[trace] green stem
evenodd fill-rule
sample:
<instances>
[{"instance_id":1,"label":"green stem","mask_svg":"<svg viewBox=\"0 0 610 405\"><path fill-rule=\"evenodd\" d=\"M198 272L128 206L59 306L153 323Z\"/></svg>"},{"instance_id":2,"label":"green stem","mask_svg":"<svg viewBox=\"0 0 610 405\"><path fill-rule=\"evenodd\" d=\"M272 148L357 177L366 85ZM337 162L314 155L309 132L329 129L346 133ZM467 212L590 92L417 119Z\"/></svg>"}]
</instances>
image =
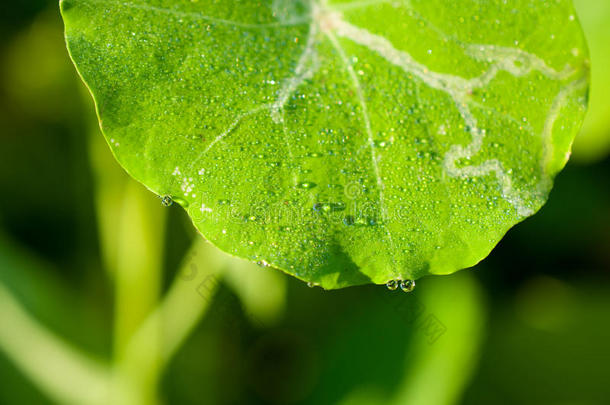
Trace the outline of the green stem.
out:
<instances>
[{"instance_id":1,"label":"green stem","mask_svg":"<svg viewBox=\"0 0 610 405\"><path fill-rule=\"evenodd\" d=\"M148 378L149 373L141 371L156 367L161 351L160 342L156 335L150 335L146 343L147 357L138 362L143 369L117 368L116 364L123 364L128 344L136 331L158 304L162 278L166 211L161 205L159 199L139 184L130 179L117 164L96 127L90 139L90 158L96 181L96 205L101 246L101 255L108 273L115 283L114 329L114 357L115 369L113 387L113 403L148 404L156 403L157 380Z\"/></svg>"},{"instance_id":2,"label":"green stem","mask_svg":"<svg viewBox=\"0 0 610 405\"><path fill-rule=\"evenodd\" d=\"M117 264L114 272L115 288L115 319L114 330L115 364L122 364L127 356L128 344L142 323L158 305L162 270L165 214L158 199L136 182L128 182L125 189L116 241L118 245L117 252ZM117 390L113 403L137 404L155 404L157 395L157 383L155 375L146 370L155 369L162 349L158 334L152 332L144 343L146 355L137 361L137 367L118 368L118 379L115 379Z\"/></svg>"},{"instance_id":3,"label":"green stem","mask_svg":"<svg viewBox=\"0 0 610 405\"><path fill-rule=\"evenodd\" d=\"M57 403L67 404L88 405L104 404L109 390L110 375L107 369L99 362L88 357L72 347L50 332L29 315L22 307L12 294L0 284L0 318L5 326L0 328L0 346L6 354L22 371L31 381ZM43 358L45 363L40 363Z\"/></svg>"},{"instance_id":4,"label":"green stem","mask_svg":"<svg viewBox=\"0 0 610 405\"><path fill-rule=\"evenodd\" d=\"M120 357L130 339L139 326L148 315L157 305L159 297L162 269L165 214L158 199L140 185L134 182L128 182L124 194L123 206L120 214L120 224L116 236L116 240L118 244L117 265L115 275L115 353Z\"/></svg>"},{"instance_id":5,"label":"green stem","mask_svg":"<svg viewBox=\"0 0 610 405\"><path fill-rule=\"evenodd\" d=\"M117 367L117 375L118 379L125 375L138 375L140 379L156 385L161 374L168 363L206 311L216 289L217 283L217 276L222 270L226 263L228 256L219 253L217 249L198 237L194 242L192 247L183 264L180 272L163 301L148 317L134 334L125 349L123 357ZM135 404L134 394L129 391L129 387L123 387L122 396L130 399L121 403ZM149 351L160 348L159 356L153 359Z\"/></svg>"}]
</instances>

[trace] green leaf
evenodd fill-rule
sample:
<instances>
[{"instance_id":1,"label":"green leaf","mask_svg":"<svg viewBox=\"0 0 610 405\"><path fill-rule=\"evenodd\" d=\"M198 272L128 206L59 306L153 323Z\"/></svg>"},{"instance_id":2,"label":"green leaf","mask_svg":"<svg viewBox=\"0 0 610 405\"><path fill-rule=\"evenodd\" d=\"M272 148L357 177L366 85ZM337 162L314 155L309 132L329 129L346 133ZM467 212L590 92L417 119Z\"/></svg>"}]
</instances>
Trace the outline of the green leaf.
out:
<instances>
[{"instance_id":1,"label":"green leaf","mask_svg":"<svg viewBox=\"0 0 610 405\"><path fill-rule=\"evenodd\" d=\"M592 61L591 80L594 84L591 91L590 100L590 106L581 132L576 139L574 147L574 156L578 161L590 163L602 159L607 156L610 151L610 76L607 72L610 68L610 49L608 45L610 41L610 2L602 2L594 0L576 0L574 3L582 24L589 47Z\"/></svg>"},{"instance_id":2,"label":"green leaf","mask_svg":"<svg viewBox=\"0 0 610 405\"><path fill-rule=\"evenodd\" d=\"M159 195L168 195L185 207L196 226L208 240L230 254L277 267L301 279L329 288L449 273L472 265L483 259L511 226L537 211L546 200L556 173L564 166L585 111L588 82L587 50L571 1L498 0L478 1L430 0L358 1L62 0L69 52L96 102L103 131L117 159L129 173Z\"/></svg>"}]
</instances>

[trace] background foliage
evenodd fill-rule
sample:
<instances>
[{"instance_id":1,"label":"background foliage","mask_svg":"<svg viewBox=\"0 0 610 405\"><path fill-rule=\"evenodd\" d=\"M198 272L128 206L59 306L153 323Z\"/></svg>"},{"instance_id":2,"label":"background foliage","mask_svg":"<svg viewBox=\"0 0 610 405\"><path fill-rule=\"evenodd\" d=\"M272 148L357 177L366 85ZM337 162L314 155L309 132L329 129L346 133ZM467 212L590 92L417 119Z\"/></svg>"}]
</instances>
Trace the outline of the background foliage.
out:
<instances>
[{"instance_id":1,"label":"background foliage","mask_svg":"<svg viewBox=\"0 0 610 405\"><path fill-rule=\"evenodd\" d=\"M610 7L596 0L575 1L591 46L593 72L592 105L585 130L576 143L573 159L558 179L549 202L540 213L509 232L491 256L473 270L454 276L421 279L415 293L408 295L375 287L359 287L331 293L307 286L277 272L227 259L197 239L185 214L178 207L162 208L160 200L126 177L111 158L94 121L91 104L67 56L56 1L27 0L0 4L0 184L4 193L0 203L0 403L47 403L298 404L440 404L444 403L483 404L605 404L610 396L609 371L610 305L610 158L609 69Z\"/></svg>"}]
</instances>

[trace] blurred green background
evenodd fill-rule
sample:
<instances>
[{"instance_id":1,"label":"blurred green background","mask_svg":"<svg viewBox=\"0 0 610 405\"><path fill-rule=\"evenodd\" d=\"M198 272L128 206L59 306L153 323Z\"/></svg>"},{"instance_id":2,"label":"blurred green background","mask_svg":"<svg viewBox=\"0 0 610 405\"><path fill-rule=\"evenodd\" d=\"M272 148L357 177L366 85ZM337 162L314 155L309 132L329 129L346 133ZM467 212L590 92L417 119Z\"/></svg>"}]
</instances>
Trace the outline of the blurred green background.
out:
<instances>
[{"instance_id":1,"label":"blurred green background","mask_svg":"<svg viewBox=\"0 0 610 405\"><path fill-rule=\"evenodd\" d=\"M610 32L610 0L575 0L592 51L591 109L582 133L575 143L573 158L558 179L548 204L537 215L514 228L481 265L453 276L421 279L415 292L408 294L373 286L329 292L309 287L277 271L225 257L197 236L185 213L178 206L163 207L159 199L128 178L113 160L98 130L91 103L67 56L56 0L20 0L0 3L0 185L3 193L0 202L0 404L511 404L610 405Z\"/></svg>"}]
</instances>

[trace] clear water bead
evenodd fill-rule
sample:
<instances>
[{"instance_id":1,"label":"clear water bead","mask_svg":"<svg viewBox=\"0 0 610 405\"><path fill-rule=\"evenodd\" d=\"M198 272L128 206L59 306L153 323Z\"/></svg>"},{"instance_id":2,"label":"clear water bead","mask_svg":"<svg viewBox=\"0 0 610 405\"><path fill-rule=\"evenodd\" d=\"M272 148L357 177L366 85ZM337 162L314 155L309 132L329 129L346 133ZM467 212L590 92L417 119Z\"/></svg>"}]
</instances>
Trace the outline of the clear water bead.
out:
<instances>
[{"instance_id":1,"label":"clear water bead","mask_svg":"<svg viewBox=\"0 0 610 405\"><path fill-rule=\"evenodd\" d=\"M163 196L161 202L164 207L168 207L172 205L173 203L173 201L171 197L169 196Z\"/></svg>"},{"instance_id":2,"label":"clear water bead","mask_svg":"<svg viewBox=\"0 0 610 405\"><path fill-rule=\"evenodd\" d=\"M407 292L411 292L415 289L415 285L416 285L414 280L404 280L400 282L400 287L402 291Z\"/></svg>"},{"instance_id":3,"label":"clear water bead","mask_svg":"<svg viewBox=\"0 0 610 405\"><path fill-rule=\"evenodd\" d=\"M386 283L386 288L387 286L388 290L393 291L397 289L398 287L398 282L395 280L391 280Z\"/></svg>"}]
</instances>

